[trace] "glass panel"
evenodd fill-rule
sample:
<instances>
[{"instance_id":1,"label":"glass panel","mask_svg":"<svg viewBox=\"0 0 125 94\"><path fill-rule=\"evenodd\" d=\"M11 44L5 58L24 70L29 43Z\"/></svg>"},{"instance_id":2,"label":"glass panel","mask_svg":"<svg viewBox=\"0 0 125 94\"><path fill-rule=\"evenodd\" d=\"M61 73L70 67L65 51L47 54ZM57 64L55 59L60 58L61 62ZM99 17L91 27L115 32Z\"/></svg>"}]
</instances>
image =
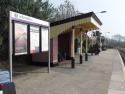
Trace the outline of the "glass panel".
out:
<instances>
[{"instance_id":1,"label":"glass panel","mask_svg":"<svg viewBox=\"0 0 125 94\"><path fill-rule=\"evenodd\" d=\"M42 51L48 51L48 28L42 28L41 32L42 30L41 35L42 33L42 38L40 39L42 39L41 43L42 41Z\"/></svg>"},{"instance_id":2,"label":"glass panel","mask_svg":"<svg viewBox=\"0 0 125 94\"><path fill-rule=\"evenodd\" d=\"M25 24L19 23L15 23L15 32L14 30L15 34L15 55L22 54L27 54L27 25Z\"/></svg>"},{"instance_id":3,"label":"glass panel","mask_svg":"<svg viewBox=\"0 0 125 94\"><path fill-rule=\"evenodd\" d=\"M30 26L30 53L35 53L39 52L39 40L40 42L39 37L39 27L35 26Z\"/></svg>"}]
</instances>

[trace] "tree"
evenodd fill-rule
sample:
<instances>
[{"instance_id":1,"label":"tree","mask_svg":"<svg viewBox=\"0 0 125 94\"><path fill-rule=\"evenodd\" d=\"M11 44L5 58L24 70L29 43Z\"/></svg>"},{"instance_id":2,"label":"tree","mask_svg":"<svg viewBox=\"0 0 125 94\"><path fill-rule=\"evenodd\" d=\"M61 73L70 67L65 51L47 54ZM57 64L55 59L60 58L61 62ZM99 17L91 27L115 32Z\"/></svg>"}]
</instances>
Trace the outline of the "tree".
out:
<instances>
[{"instance_id":1,"label":"tree","mask_svg":"<svg viewBox=\"0 0 125 94\"><path fill-rule=\"evenodd\" d=\"M125 47L125 37L122 35L118 34L113 36L112 37L112 38L109 45L113 45L115 47Z\"/></svg>"},{"instance_id":2,"label":"tree","mask_svg":"<svg viewBox=\"0 0 125 94\"><path fill-rule=\"evenodd\" d=\"M122 35L118 34L111 37L113 38L113 39L120 42L124 40L124 37Z\"/></svg>"},{"instance_id":3,"label":"tree","mask_svg":"<svg viewBox=\"0 0 125 94\"><path fill-rule=\"evenodd\" d=\"M78 14L78 10L75 9L74 6L70 1L66 0L64 2L64 3L59 5L55 10L55 18L54 19L55 21L64 19L74 16Z\"/></svg>"}]
</instances>

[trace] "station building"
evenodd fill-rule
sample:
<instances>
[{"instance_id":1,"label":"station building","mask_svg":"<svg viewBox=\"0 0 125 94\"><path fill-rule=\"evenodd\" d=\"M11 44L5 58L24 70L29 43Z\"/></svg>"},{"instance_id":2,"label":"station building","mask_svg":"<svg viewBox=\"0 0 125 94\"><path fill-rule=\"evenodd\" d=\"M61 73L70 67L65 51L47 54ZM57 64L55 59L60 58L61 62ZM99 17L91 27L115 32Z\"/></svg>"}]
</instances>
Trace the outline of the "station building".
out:
<instances>
[{"instance_id":1,"label":"station building","mask_svg":"<svg viewBox=\"0 0 125 94\"><path fill-rule=\"evenodd\" d=\"M57 64L61 61L65 60L70 59L74 61L75 55L79 50L79 56L82 56L83 54L83 38L84 38L87 37L87 32L90 32L88 31L99 29L102 24L102 23L98 17L96 16L94 12L88 12L90 13L82 14L78 15L73 17L67 18L66 19L54 22L53 21L50 25L50 41L51 59L51 63L52 65ZM32 57L32 61L37 60L37 62L44 62L42 63L48 62L48 52L43 52L45 53L37 54L37 55ZM89 47L86 47L86 53L88 49L87 48ZM88 42L87 38L86 39L86 43Z\"/></svg>"}]
</instances>

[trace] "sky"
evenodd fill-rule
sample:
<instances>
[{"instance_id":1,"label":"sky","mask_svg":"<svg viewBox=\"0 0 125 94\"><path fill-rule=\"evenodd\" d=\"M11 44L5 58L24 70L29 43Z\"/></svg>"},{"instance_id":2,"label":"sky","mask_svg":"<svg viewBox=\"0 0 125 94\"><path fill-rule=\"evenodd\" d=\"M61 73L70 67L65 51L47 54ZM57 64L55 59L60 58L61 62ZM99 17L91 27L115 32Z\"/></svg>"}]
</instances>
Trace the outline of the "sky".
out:
<instances>
[{"instance_id":1,"label":"sky","mask_svg":"<svg viewBox=\"0 0 125 94\"><path fill-rule=\"evenodd\" d=\"M125 27L124 29L125 25L125 0L69 0L80 13L85 13L93 11L94 12L98 14L96 14L103 24L100 29L100 30L103 34L104 36L109 37L110 37L116 34L122 34L120 35L125 36ZM66 0L50 0L50 1L55 7L60 6L58 5L65 1ZM108 11L105 13L97 13L101 11ZM108 33L109 32L111 33Z\"/></svg>"}]
</instances>

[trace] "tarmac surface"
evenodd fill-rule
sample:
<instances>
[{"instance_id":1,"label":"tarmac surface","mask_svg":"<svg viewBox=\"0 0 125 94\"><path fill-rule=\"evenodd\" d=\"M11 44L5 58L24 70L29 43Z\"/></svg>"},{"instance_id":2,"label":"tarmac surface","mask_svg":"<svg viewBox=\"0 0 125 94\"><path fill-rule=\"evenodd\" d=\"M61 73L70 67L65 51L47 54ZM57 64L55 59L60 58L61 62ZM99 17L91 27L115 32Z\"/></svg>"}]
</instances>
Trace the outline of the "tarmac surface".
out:
<instances>
[{"instance_id":1,"label":"tarmac surface","mask_svg":"<svg viewBox=\"0 0 125 94\"><path fill-rule=\"evenodd\" d=\"M70 62L67 64L59 64L59 66L53 67L51 68L51 72L48 74L49 73L45 72L45 68L40 68L40 67L34 71L39 71L39 73L28 73L20 75L14 77L14 80L16 87L17 94L124 94L125 87L121 85L123 85L124 79L123 67L121 59L117 50L114 50L110 49L112 50L107 50L102 52L98 55L89 56L89 57L88 61L83 61L83 64L79 64L79 56L76 56L76 60L75 58L76 64L75 69L71 69L70 61L64 61L66 62ZM122 87L120 88L119 88L120 85ZM118 85L119 85L118 88L117 85ZM84 55L83 58L84 60ZM118 93L121 92L123 93Z\"/></svg>"}]
</instances>

